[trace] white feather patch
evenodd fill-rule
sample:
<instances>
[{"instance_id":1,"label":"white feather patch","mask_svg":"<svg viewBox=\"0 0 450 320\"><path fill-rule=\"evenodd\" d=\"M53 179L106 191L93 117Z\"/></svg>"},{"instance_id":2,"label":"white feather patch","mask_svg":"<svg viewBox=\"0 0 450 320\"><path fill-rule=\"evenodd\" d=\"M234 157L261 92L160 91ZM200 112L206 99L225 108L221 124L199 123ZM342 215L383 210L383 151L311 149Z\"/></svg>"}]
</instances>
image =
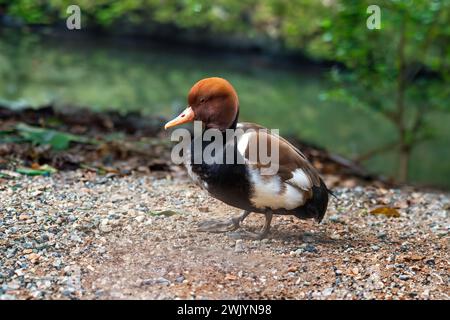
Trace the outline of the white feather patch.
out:
<instances>
[{"instance_id":1,"label":"white feather patch","mask_svg":"<svg viewBox=\"0 0 450 320\"><path fill-rule=\"evenodd\" d=\"M255 132L246 132L248 133L244 133L241 137L240 135L237 145L238 152L245 158L245 154L248 146L250 137Z\"/></svg>"},{"instance_id":2,"label":"white feather patch","mask_svg":"<svg viewBox=\"0 0 450 320\"><path fill-rule=\"evenodd\" d=\"M193 173L192 169L192 165L189 163L185 163L185 166L187 170L188 175L190 176L193 181L197 183L199 179L198 175L194 173Z\"/></svg>"},{"instance_id":3,"label":"white feather patch","mask_svg":"<svg viewBox=\"0 0 450 320\"><path fill-rule=\"evenodd\" d=\"M302 192L294 187L281 181L280 177L275 175L270 177L265 176L263 179L258 170L252 169L249 171L250 175L250 179L252 187L252 194L250 198L251 203L256 207L259 208L284 209L289 210L293 209L303 204L304 197ZM284 185L283 192L280 193L283 184Z\"/></svg>"},{"instance_id":4,"label":"white feather patch","mask_svg":"<svg viewBox=\"0 0 450 320\"><path fill-rule=\"evenodd\" d=\"M298 168L292 173L293 177L287 181L292 184L306 191L310 190L312 186L311 180L309 178L302 169Z\"/></svg>"},{"instance_id":5,"label":"white feather patch","mask_svg":"<svg viewBox=\"0 0 450 320\"><path fill-rule=\"evenodd\" d=\"M194 183L195 183L201 187L207 188L207 184L206 182L202 183L200 178L197 174L193 172L192 168L191 159L191 152L189 149L186 152L185 156L184 154L184 164L188 174L190 176Z\"/></svg>"}]
</instances>

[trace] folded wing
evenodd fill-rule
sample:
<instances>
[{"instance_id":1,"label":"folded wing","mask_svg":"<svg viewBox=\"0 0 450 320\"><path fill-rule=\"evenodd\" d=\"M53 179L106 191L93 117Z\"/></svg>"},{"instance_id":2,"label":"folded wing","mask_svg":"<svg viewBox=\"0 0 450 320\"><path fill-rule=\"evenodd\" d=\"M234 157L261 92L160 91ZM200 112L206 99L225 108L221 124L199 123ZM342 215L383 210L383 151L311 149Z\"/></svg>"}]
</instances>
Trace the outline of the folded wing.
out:
<instances>
[{"instance_id":1,"label":"folded wing","mask_svg":"<svg viewBox=\"0 0 450 320\"><path fill-rule=\"evenodd\" d=\"M313 197L313 187L321 187L322 182L317 172L303 154L295 147L282 137L272 134L265 127L250 123L239 123L236 129L242 129L245 133L239 137L238 146L238 152L244 157L248 170L251 189L250 200L253 205L258 208L269 208L274 210L283 209L288 211L303 206L307 201ZM272 174L263 174L263 169L271 166L278 166L278 170ZM268 158L263 160L259 153L262 147L265 149L263 153L267 151ZM278 146L278 157L270 152L272 146ZM269 159L271 161L261 161Z\"/></svg>"}]
</instances>

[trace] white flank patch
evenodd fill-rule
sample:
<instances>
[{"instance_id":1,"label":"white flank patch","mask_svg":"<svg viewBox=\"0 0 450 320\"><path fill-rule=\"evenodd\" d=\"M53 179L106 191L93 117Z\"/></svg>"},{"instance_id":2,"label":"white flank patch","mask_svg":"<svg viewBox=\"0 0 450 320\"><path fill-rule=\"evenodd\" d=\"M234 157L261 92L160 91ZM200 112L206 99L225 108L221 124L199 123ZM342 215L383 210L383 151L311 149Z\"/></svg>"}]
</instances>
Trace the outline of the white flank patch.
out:
<instances>
[{"instance_id":1,"label":"white flank patch","mask_svg":"<svg viewBox=\"0 0 450 320\"><path fill-rule=\"evenodd\" d=\"M255 132L246 132L248 133L244 133L239 139L237 146L238 151L245 159L245 153L248 146L250 137Z\"/></svg>"},{"instance_id":2,"label":"white flank patch","mask_svg":"<svg viewBox=\"0 0 450 320\"><path fill-rule=\"evenodd\" d=\"M253 188L253 192L250 198L251 203L256 207L259 208L284 209L289 210L293 209L303 204L303 195L301 191L290 185L283 183L285 187L283 193L279 194L282 186L280 176L276 176L262 178L258 170L249 170L251 183Z\"/></svg>"},{"instance_id":3,"label":"white flank patch","mask_svg":"<svg viewBox=\"0 0 450 320\"><path fill-rule=\"evenodd\" d=\"M287 181L292 184L306 191L310 190L312 186L312 184L310 180L303 170L301 169L296 169L293 173L293 177Z\"/></svg>"},{"instance_id":4,"label":"white flank patch","mask_svg":"<svg viewBox=\"0 0 450 320\"><path fill-rule=\"evenodd\" d=\"M185 166L187 170L188 174L194 182L198 183L199 182L199 178L197 174L193 173L192 169L192 165L189 163L185 163Z\"/></svg>"}]
</instances>

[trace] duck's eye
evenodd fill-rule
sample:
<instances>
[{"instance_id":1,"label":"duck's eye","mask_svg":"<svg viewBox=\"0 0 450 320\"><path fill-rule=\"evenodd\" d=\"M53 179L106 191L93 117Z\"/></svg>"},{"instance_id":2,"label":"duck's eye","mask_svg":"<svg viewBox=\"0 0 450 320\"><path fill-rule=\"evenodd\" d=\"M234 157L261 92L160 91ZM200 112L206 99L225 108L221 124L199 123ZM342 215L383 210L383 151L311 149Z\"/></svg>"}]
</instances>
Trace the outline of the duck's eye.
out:
<instances>
[{"instance_id":1,"label":"duck's eye","mask_svg":"<svg viewBox=\"0 0 450 320\"><path fill-rule=\"evenodd\" d=\"M205 102L205 98L204 97L200 99L200 103L204 103Z\"/></svg>"}]
</instances>

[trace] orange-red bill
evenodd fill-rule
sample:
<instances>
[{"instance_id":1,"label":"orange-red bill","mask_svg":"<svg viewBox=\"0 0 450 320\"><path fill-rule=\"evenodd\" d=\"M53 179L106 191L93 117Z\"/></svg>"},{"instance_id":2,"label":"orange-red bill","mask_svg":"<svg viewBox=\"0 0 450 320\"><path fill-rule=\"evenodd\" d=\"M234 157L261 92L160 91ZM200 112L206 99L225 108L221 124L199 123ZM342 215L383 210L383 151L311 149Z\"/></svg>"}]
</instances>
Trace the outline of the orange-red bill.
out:
<instances>
[{"instance_id":1,"label":"orange-red bill","mask_svg":"<svg viewBox=\"0 0 450 320\"><path fill-rule=\"evenodd\" d=\"M174 119L166 123L164 127L165 129L193 121L195 117L195 114L191 107L187 107L181 114Z\"/></svg>"}]
</instances>

